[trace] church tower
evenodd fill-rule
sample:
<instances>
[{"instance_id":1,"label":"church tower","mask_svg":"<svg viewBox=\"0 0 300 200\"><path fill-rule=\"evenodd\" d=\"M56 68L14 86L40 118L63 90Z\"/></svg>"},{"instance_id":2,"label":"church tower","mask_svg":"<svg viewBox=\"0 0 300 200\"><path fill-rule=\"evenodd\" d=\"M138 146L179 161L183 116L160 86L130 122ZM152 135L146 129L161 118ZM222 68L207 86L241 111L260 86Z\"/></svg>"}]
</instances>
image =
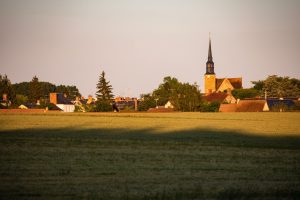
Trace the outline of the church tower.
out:
<instances>
[{"instance_id":1,"label":"church tower","mask_svg":"<svg viewBox=\"0 0 300 200\"><path fill-rule=\"evenodd\" d=\"M212 55L211 44L211 39L209 35L209 42L208 57L208 61L206 63L206 72L204 76L204 82L205 94L207 94L212 93L216 91L216 76L214 72L214 64Z\"/></svg>"}]
</instances>

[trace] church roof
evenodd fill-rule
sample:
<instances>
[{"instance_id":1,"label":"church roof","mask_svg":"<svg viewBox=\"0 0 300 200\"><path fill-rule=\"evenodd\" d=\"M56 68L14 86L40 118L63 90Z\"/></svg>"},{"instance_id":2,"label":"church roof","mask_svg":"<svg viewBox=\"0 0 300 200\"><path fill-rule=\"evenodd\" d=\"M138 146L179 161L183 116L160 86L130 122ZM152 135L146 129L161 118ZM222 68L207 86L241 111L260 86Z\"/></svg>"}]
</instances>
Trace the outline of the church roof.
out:
<instances>
[{"instance_id":1,"label":"church roof","mask_svg":"<svg viewBox=\"0 0 300 200\"><path fill-rule=\"evenodd\" d=\"M220 93L211 93L207 95L202 97L203 99L209 102L215 101L222 102L225 100L228 95L229 94L218 92Z\"/></svg>"},{"instance_id":2,"label":"church roof","mask_svg":"<svg viewBox=\"0 0 300 200\"><path fill-rule=\"evenodd\" d=\"M242 78L228 78L228 79L232 85L235 89L241 89L242 87Z\"/></svg>"},{"instance_id":3,"label":"church roof","mask_svg":"<svg viewBox=\"0 0 300 200\"><path fill-rule=\"evenodd\" d=\"M218 89L221 85L225 79L226 79L230 82L234 89L241 89L242 87L242 78L217 78L216 81L216 88Z\"/></svg>"}]
</instances>

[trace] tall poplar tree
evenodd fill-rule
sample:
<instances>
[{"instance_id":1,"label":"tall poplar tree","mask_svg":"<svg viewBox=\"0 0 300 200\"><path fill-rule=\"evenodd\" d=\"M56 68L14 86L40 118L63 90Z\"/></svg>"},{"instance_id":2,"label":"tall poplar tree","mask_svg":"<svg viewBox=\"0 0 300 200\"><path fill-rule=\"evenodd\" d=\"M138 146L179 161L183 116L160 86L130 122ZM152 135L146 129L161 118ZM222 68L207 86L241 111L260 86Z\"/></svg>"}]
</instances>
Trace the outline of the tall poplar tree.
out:
<instances>
[{"instance_id":1,"label":"tall poplar tree","mask_svg":"<svg viewBox=\"0 0 300 200\"><path fill-rule=\"evenodd\" d=\"M96 96L98 101L112 101L113 97L114 97L112 93L112 86L111 86L109 81L106 81L105 74L105 73L103 70L99 77L99 80L97 84L97 89Z\"/></svg>"},{"instance_id":2,"label":"tall poplar tree","mask_svg":"<svg viewBox=\"0 0 300 200\"><path fill-rule=\"evenodd\" d=\"M34 103L41 98L42 95L41 88L39 81L40 80L36 77L38 76L34 76L30 83L29 84L29 101L33 103Z\"/></svg>"}]
</instances>

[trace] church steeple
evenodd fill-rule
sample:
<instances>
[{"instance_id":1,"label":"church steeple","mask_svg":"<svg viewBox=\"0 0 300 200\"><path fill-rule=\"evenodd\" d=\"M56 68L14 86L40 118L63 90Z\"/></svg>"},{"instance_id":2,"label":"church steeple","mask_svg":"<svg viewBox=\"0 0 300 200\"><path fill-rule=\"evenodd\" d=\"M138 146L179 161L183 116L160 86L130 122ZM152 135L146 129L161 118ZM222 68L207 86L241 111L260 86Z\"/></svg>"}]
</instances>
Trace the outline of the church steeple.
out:
<instances>
[{"instance_id":1,"label":"church steeple","mask_svg":"<svg viewBox=\"0 0 300 200\"><path fill-rule=\"evenodd\" d=\"M206 74L215 74L214 71L214 64L212 55L211 44L211 38L209 33L209 42L208 57L208 61L206 63Z\"/></svg>"}]
</instances>

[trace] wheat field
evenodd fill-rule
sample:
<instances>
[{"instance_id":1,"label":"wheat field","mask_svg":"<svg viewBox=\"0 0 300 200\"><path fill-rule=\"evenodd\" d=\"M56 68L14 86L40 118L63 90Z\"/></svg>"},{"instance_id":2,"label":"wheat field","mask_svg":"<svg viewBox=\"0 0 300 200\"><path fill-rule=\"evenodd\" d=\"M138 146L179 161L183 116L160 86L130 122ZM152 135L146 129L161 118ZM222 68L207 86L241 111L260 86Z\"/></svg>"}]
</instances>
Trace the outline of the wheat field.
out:
<instances>
[{"instance_id":1,"label":"wheat field","mask_svg":"<svg viewBox=\"0 0 300 200\"><path fill-rule=\"evenodd\" d=\"M51 199L55 198L64 199L300 199L300 113L70 113L20 114L0 113L0 199Z\"/></svg>"}]
</instances>

